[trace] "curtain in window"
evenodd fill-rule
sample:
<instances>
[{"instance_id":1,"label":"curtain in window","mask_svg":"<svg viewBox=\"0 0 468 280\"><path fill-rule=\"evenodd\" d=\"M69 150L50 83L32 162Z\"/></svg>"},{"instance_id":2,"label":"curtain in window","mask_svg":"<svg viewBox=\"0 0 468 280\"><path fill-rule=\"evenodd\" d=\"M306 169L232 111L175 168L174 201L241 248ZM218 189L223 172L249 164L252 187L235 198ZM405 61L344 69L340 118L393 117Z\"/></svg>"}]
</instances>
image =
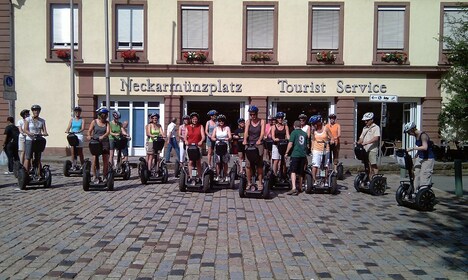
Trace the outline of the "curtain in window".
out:
<instances>
[{"instance_id":1,"label":"curtain in window","mask_svg":"<svg viewBox=\"0 0 468 280\"><path fill-rule=\"evenodd\" d=\"M457 23L461 20L462 20L464 11L461 8L457 7L445 7L444 10L444 15L443 32L443 36L451 37L455 29L461 24ZM443 48L444 50L448 50L449 49L445 41L443 44Z\"/></svg>"},{"instance_id":2,"label":"curtain in window","mask_svg":"<svg viewBox=\"0 0 468 280\"><path fill-rule=\"evenodd\" d=\"M265 49L269 50L273 49L274 27L274 7L247 7L247 49Z\"/></svg>"},{"instance_id":3,"label":"curtain in window","mask_svg":"<svg viewBox=\"0 0 468 280\"><path fill-rule=\"evenodd\" d=\"M51 11L52 19L52 24L51 22L52 30L52 48L57 49L62 49L70 47L70 8L65 4L55 4L51 6L52 12ZM78 47L78 8L77 5L74 9L74 46L76 50Z\"/></svg>"},{"instance_id":4,"label":"curtain in window","mask_svg":"<svg viewBox=\"0 0 468 280\"><path fill-rule=\"evenodd\" d=\"M340 12L339 7L313 7L312 21L312 49L326 49L337 50L339 47L339 30Z\"/></svg>"},{"instance_id":5,"label":"curtain in window","mask_svg":"<svg viewBox=\"0 0 468 280\"><path fill-rule=\"evenodd\" d=\"M117 30L118 48L123 49L143 49L143 43L144 33L143 10L143 6L117 6Z\"/></svg>"},{"instance_id":6,"label":"curtain in window","mask_svg":"<svg viewBox=\"0 0 468 280\"><path fill-rule=\"evenodd\" d=\"M378 38L377 49L404 49L404 36L405 28L404 30L405 20L405 7L382 7L378 9Z\"/></svg>"},{"instance_id":7,"label":"curtain in window","mask_svg":"<svg viewBox=\"0 0 468 280\"><path fill-rule=\"evenodd\" d=\"M182 49L208 49L208 45L209 21L209 7L191 6L182 6Z\"/></svg>"}]
</instances>

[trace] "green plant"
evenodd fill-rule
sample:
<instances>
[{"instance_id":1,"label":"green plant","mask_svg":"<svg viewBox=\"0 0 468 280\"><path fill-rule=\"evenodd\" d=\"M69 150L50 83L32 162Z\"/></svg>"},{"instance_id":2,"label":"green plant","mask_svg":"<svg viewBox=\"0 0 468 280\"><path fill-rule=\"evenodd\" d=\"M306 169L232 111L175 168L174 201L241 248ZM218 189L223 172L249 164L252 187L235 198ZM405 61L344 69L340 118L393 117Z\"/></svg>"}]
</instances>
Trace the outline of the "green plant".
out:
<instances>
[{"instance_id":1,"label":"green plant","mask_svg":"<svg viewBox=\"0 0 468 280\"><path fill-rule=\"evenodd\" d=\"M331 63L335 62L336 58L336 55L331 51L321 51L323 52L318 52L316 55L316 60L319 62L327 63Z\"/></svg>"},{"instance_id":2,"label":"green plant","mask_svg":"<svg viewBox=\"0 0 468 280\"><path fill-rule=\"evenodd\" d=\"M401 64L406 63L406 62L408 58L407 54L404 52L394 51L396 52L381 53L381 61L388 62L386 63L395 62L398 64Z\"/></svg>"},{"instance_id":3,"label":"green plant","mask_svg":"<svg viewBox=\"0 0 468 280\"><path fill-rule=\"evenodd\" d=\"M252 54L251 55L250 57L252 61L259 62L270 61L271 59L269 55L265 53L261 52Z\"/></svg>"}]
</instances>

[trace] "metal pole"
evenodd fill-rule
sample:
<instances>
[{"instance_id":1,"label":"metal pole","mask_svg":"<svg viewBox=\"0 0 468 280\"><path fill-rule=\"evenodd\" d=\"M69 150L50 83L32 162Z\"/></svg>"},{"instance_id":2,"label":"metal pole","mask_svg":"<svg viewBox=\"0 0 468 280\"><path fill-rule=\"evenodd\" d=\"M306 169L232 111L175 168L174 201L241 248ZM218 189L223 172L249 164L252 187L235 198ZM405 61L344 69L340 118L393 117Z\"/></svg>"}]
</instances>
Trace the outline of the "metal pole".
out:
<instances>
[{"instance_id":1,"label":"metal pole","mask_svg":"<svg viewBox=\"0 0 468 280\"><path fill-rule=\"evenodd\" d=\"M75 84L74 67L75 63L74 52L74 33L75 35L74 28L74 5L73 0L70 0L70 53L70 84L71 106L71 115L73 118L73 113L75 105Z\"/></svg>"},{"instance_id":2,"label":"metal pole","mask_svg":"<svg viewBox=\"0 0 468 280\"><path fill-rule=\"evenodd\" d=\"M455 193L457 197L462 197L463 195L463 186L462 177L463 179L462 170L462 160L460 159L456 159L454 160L455 178Z\"/></svg>"},{"instance_id":3,"label":"metal pole","mask_svg":"<svg viewBox=\"0 0 468 280\"><path fill-rule=\"evenodd\" d=\"M105 14L105 67L106 87L106 106L109 111L110 109L110 71L109 66L110 68L109 61L109 34L108 13L108 0L105 0L105 8L104 6Z\"/></svg>"}]
</instances>

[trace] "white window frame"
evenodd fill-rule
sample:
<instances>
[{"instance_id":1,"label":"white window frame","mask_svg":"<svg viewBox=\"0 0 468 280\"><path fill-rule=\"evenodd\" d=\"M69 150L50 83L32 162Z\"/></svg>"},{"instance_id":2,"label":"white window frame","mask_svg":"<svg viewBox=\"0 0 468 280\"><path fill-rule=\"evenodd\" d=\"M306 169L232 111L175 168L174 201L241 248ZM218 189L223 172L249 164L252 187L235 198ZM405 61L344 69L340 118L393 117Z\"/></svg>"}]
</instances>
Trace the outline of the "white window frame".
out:
<instances>
[{"instance_id":1,"label":"white window frame","mask_svg":"<svg viewBox=\"0 0 468 280\"><path fill-rule=\"evenodd\" d=\"M116 33L117 40L116 41L116 49L119 50L144 50L145 42L144 43L145 33L144 15L145 13L144 6L140 5L116 5L116 16L117 20ZM128 30L124 30L125 26L121 25L122 20L120 12L128 9L129 13L128 26ZM134 36L135 38L137 32L142 33L138 35L141 36L141 40L135 41ZM141 24L141 29L142 30L138 31L136 24ZM139 14L141 14L141 19L134 19ZM128 36L128 42L123 40L127 39L126 36ZM121 34L127 32L130 34Z\"/></svg>"}]
</instances>

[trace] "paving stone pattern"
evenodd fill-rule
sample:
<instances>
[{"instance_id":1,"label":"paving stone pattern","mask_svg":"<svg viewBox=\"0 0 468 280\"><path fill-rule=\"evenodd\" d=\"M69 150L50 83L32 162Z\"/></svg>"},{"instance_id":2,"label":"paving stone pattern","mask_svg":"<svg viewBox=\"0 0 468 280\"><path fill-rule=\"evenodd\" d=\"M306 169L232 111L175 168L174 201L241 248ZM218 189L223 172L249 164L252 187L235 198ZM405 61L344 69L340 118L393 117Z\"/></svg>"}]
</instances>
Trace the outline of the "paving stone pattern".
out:
<instances>
[{"instance_id":1,"label":"paving stone pattern","mask_svg":"<svg viewBox=\"0 0 468 280\"><path fill-rule=\"evenodd\" d=\"M60 164L52 164L53 188L34 188L20 192L12 175L0 175L0 279L72 278L77 279L307 279L468 279L468 202L435 189L439 202L434 211L424 213L396 205L394 196L399 180L398 175L388 175L389 188L386 196L378 197L356 192L352 186L354 176L339 182L342 191L337 195L320 194L288 196L282 190L275 190L271 200L239 198L237 190L217 190L211 193L179 192L176 178L171 178L168 184L141 185L134 168L132 179L128 181L116 181L114 192L102 191L83 192L80 177L63 178Z\"/></svg>"}]
</instances>

